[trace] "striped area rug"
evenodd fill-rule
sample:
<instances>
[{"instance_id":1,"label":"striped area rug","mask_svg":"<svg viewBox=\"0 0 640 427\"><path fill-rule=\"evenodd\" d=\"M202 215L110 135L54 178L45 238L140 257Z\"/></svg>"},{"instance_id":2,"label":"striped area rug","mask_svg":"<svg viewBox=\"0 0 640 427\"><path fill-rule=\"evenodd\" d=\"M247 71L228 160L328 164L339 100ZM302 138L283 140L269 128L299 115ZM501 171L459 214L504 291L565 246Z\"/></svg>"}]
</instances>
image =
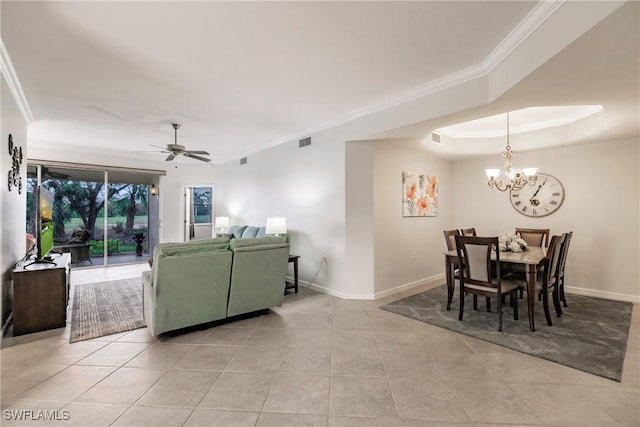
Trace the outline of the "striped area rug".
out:
<instances>
[{"instance_id":1,"label":"striped area rug","mask_svg":"<svg viewBox=\"0 0 640 427\"><path fill-rule=\"evenodd\" d=\"M144 327L142 301L142 284L140 278L134 278L114 281L100 282L75 286L72 300L71 329L69 342L76 342L136 329Z\"/></svg>"}]
</instances>

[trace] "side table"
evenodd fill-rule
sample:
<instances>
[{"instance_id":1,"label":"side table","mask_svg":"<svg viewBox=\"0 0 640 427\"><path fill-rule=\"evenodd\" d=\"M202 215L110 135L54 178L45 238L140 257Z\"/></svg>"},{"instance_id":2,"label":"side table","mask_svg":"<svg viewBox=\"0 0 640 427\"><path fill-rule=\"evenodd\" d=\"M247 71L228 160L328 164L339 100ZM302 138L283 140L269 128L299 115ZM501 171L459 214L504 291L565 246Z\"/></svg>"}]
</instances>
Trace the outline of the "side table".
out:
<instances>
[{"instance_id":1,"label":"side table","mask_svg":"<svg viewBox=\"0 0 640 427\"><path fill-rule=\"evenodd\" d=\"M288 260L289 263L293 263L294 273L294 281L293 283L285 282L285 294L288 289L293 289L296 294L298 293L298 260L301 256L290 254Z\"/></svg>"}]
</instances>

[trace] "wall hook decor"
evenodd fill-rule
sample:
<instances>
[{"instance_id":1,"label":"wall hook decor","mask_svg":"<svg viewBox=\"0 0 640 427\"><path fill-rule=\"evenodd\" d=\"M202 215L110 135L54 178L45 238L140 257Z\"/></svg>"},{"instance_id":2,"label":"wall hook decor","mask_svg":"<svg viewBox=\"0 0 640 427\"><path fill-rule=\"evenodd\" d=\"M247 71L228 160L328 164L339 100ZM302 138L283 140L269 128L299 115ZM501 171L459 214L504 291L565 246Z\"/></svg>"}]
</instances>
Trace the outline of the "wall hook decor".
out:
<instances>
[{"instance_id":1,"label":"wall hook decor","mask_svg":"<svg viewBox=\"0 0 640 427\"><path fill-rule=\"evenodd\" d=\"M9 134L8 139L8 150L12 160L12 166L8 173L8 188L10 192L13 186L17 187L20 195L22 191L22 179L20 175L20 169L23 160L23 156L22 147L18 147L14 145L12 134Z\"/></svg>"}]
</instances>

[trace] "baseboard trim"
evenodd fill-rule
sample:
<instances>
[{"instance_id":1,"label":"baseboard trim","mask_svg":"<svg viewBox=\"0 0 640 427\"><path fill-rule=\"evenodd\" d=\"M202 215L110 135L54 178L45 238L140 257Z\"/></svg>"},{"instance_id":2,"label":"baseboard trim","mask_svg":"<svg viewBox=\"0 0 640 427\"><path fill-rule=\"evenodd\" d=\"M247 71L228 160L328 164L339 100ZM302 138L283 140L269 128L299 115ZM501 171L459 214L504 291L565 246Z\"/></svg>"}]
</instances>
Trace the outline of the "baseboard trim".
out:
<instances>
[{"instance_id":1,"label":"baseboard trim","mask_svg":"<svg viewBox=\"0 0 640 427\"><path fill-rule=\"evenodd\" d=\"M400 285L390 289L375 293L350 293L338 291L334 289L300 280L299 283L300 285L311 289L320 292L343 299L375 300L415 288L428 285L434 285L443 284L445 279L444 272L430 277L428 277Z\"/></svg>"},{"instance_id":2,"label":"baseboard trim","mask_svg":"<svg viewBox=\"0 0 640 427\"><path fill-rule=\"evenodd\" d=\"M588 296L606 299L640 303L640 296L634 295L611 292L582 288L565 286L567 293L571 293L579 295Z\"/></svg>"}]
</instances>

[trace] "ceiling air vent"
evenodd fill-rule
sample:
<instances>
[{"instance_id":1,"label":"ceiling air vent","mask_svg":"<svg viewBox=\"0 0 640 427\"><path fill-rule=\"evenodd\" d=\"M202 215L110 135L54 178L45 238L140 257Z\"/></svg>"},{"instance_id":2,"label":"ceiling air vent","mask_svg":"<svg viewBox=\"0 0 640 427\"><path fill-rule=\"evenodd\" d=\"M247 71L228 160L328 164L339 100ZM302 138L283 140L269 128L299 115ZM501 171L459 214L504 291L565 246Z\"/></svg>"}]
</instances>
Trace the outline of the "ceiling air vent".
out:
<instances>
[{"instance_id":1,"label":"ceiling air vent","mask_svg":"<svg viewBox=\"0 0 640 427\"><path fill-rule=\"evenodd\" d=\"M441 145L441 136L439 133L433 132L431 134L431 139L432 143L439 145Z\"/></svg>"},{"instance_id":2,"label":"ceiling air vent","mask_svg":"<svg viewBox=\"0 0 640 427\"><path fill-rule=\"evenodd\" d=\"M245 158L241 158L240 161L240 165L243 165L247 163L247 157L243 157Z\"/></svg>"},{"instance_id":3,"label":"ceiling air vent","mask_svg":"<svg viewBox=\"0 0 640 427\"><path fill-rule=\"evenodd\" d=\"M311 144L311 137L309 137L299 140L299 148L301 148L307 146Z\"/></svg>"}]
</instances>

